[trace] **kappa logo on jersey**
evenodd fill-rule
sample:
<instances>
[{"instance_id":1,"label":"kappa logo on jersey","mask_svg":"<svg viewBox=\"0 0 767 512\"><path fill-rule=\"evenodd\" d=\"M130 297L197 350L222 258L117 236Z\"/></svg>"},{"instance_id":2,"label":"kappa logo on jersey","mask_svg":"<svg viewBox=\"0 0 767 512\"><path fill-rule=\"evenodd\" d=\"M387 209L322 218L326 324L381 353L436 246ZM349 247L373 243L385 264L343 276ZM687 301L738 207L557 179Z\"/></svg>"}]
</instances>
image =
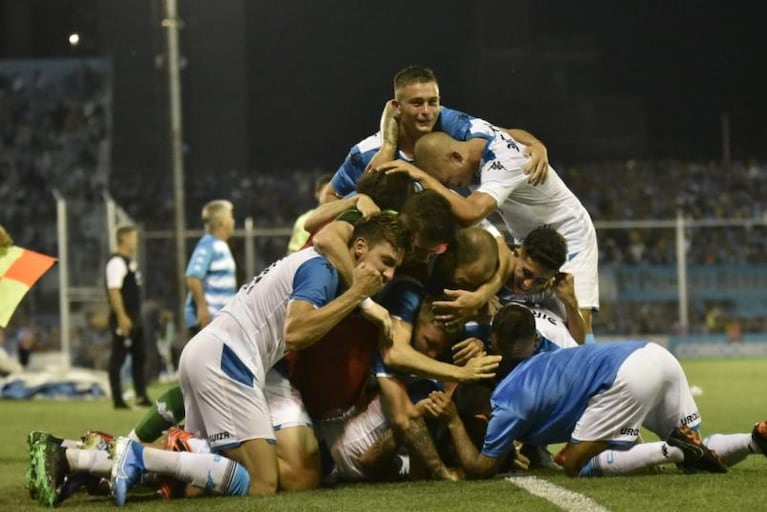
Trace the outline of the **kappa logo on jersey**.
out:
<instances>
[{"instance_id":1,"label":"kappa logo on jersey","mask_svg":"<svg viewBox=\"0 0 767 512\"><path fill-rule=\"evenodd\" d=\"M639 436L640 431L636 428L628 427L623 427L620 432L620 435L635 436Z\"/></svg>"},{"instance_id":2,"label":"kappa logo on jersey","mask_svg":"<svg viewBox=\"0 0 767 512\"><path fill-rule=\"evenodd\" d=\"M489 169L492 170L506 170L506 169L500 161L496 160L490 165Z\"/></svg>"}]
</instances>

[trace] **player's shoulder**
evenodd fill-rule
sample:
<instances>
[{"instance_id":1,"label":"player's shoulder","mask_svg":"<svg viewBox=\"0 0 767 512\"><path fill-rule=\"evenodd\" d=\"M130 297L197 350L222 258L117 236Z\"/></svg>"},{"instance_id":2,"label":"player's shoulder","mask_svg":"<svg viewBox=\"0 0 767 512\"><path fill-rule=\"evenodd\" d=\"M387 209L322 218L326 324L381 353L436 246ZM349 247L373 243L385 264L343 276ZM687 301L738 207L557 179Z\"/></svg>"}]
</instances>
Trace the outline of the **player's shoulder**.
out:
<instances>
[{"instance_id":1,"label":"player's shoulder","mask_svg":"<svg viewBox=\"0 0 767 512\"><path fill-rule=\"evenodd\" d=\"M359 142L353 146L352 150L364 155L373 152L378 151L382 144L382 137L380 132L376 132L376 133L367 137Z\"/></svg>"}]
</instances>

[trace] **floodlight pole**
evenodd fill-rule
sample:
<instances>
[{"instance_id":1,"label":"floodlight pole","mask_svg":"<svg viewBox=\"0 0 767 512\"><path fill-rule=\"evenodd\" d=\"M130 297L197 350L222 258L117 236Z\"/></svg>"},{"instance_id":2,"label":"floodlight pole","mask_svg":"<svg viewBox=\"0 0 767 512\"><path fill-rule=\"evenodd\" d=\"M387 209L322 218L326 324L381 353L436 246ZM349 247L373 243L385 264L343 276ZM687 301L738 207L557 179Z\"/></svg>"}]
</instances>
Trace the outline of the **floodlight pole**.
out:
<instances>
[{"instance_id":1,"label":"floodlight pole","mask_svg":"<svg viewBox=\"0 0 767 512\"><path fill-rule=\"evenodd\" d=\"M176 323L181 340L186 340L187 334L184 319L186 242L185 235L186 230L185 213L184 174L182 148L182 126L181 93L179 58L179 39L178 34L180 22L177 9L177 0L165 0L165 17L162 21L162 26L167 29L167 62L169 97L171 160L173 175L174 201L174 219L176 255L177 297L178 301Z\"/></svg>"}]
</instances>

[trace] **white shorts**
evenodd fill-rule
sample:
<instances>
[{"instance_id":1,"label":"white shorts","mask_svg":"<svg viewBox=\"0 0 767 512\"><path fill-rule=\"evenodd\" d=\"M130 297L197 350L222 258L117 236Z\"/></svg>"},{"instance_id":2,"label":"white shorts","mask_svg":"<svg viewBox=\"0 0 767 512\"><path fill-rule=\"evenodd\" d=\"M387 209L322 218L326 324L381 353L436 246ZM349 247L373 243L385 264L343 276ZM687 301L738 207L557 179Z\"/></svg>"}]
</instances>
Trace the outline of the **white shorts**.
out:
<instances>
[{"instance_id":1,"label":"white shorts","mask_svg":"<svg viewBox=\"0 0 767 512\"><path fill-rule=\"evenodd\" d=\"M249 439L275 440L270 411L264 392L266 380L262 366L254 359L248 359L241 354L237 354L219 338L204 329L191 339L182 352L179 364L179 381L183 393L186 418L186 430L201 438L207 439L214 451L234 447Z\"/></svg>"},{"instance_id":2,"label":"white shorts","mask_svg":"<svg viewBox=\"0 0 767 512\"><path fill-rule=\"evenodd\" d=\"M698 428L701 421L697 406L691 394L686 377L678 361L665 349L653 343L649 343L644 347L634 352L622 364L611 387L603 393L594 396L590 399L571 436L571 442L592 441L606 441L616 448L628 448L636 442L643 425L664 440L675 427L683 424L693 429Z\"/></svg>"},{"instance_id":3,"label":"white shorts","mask_svg":"<svg viewBox=\"0 0 767 512\"><path fill-rule=\"evenodd\" d=\"M266 385L264 390L274 432L287 428L305 426L311 428L313 427L312 421L305 407L299 390L292 385L289 379L273 368L266 373Z\"/></svg>"},{"instance_id":4,"label":"white shorts","mask_svg":"<svg viewBox=\"0 0 767 512\"><path fill-rule=\"evenodd\" d=\"M575 293L580 308L585 309L589 308L595 311L599 309L598 259L598 248L595 234L593 242L573 255L568 255L568 259L560 269L561 271L573 274Z\"/></svg>"},{"instance_id":5,"label":"white shorts","mask_svg":"<svg viewBox=\"0 0 767 512\"><path fill-rule=\"evenodd\" d=\"M330 419L319 422L318 435L326 444L336 465L335 471L339 479L347 481L360 481L369 478L360 463L360 458L374 443L380 439L389 427L388 423L381 408L380 398L376 397L365 410L358 413L336 419Z\"/></svg>"}]
</instances>

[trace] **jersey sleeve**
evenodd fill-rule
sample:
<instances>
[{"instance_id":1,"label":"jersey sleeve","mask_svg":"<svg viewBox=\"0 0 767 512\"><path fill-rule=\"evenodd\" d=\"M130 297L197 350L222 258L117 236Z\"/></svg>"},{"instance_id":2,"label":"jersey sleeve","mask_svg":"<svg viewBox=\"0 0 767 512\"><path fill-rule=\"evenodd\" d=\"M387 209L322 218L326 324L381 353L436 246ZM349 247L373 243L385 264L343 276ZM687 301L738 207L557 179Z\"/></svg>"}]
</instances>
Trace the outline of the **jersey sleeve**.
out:
<instances>
[{"instance_id":1,"label":"jersey sleeve","mask_svg":"<svg viewBox=\"0 0 767 512\"><path fill-rule=\"evenodd\" d=\"M338 274L336 270L325 258L319 257L315 257L306 261L299 266L294 276L293 283L293 290L289 300L300 300L308 302L319 308L325 305L335 297L339 282Z\"/></svg>"},{"instance_id":2,"label":"jersey sleeve","mask_svg":"<svg viewBox=\"0 0 767 512\"><path fill-rule=\"evenodd\" d=\"M356 191L356 182L363 173L367 164L364 160L363 155L360 150L359 145L355 145L350 151L344 161L331 179L331 185L339 197L344 197Z\"/></svg>"},{"instance_id":3,"label":"jersey sleeve","mask_svg":"<svg viewBox=\"0 0 767 512\"><path fill-rule=\"evenodd\" d=\"M108 289L118 289L122 288L123 282L128 272L127 266L124 260L120 257L114 256L107 262L106 269L106 283Z\"/></svg>"},{"instance_id":4,"label":"jersey sleeve","mask_svg":"<svg viewBox=\"0 0 767 512\"><path fill-rule=\"evenodd\" d=\"M399 279L390 283L376 299L381 305L389 311L390 315L412 325L415 324L424 293L423 286L419 283L413 280L407 279Z\"/></svg>"},{"instance_id":5,"label":"jersey sleeve","mask_svg":"<svg viewBox=\"0 0 767 512\"><path fill-rule=\"evenodd\" d=\"M185 277L194 277L202 280L206 276L214 255L213 246L200 240L196 246L189 261L186 271Z\"/></svg>"},{"instance_id":6,"label":"jersey sleeve","mask_svg":"<svg viewBox=\"0 0 767 512\"><path fill-rule=\"evenodd\" d=\"M445 107L441 107L440 114L435 130L442 131L455 139L463 141L479 137L487 140L491 140L499 129L483 119L477 118L463 112Z\"/></svg>"},{"instance_id":7,"label":"jersey sleeve","mask_svg":"<svg viewBox=\"0 0 767 512\"><path fill-rule=\"evenodd\" d=\"M528 427L521 414L514 407L500 406L494 406L489 421L482 450L481 453L487 457L500 458L506 456L511 450L513 446L513 442L521 436L527 431Z\"/></svg>"},{"instance_id":8,"label":"jersey sleeve","mask_svg":"<svg viewBox=\"0 0 767 512\"><path fill-rule=\"evenodd\" d=\"M496 138L491 147L485 150L484 163L480 171L480 185L477 190L492 196L499 208L511 194L518 188L527 183L529 177L524 172L524 166L528 159L521 152L516 144L509 137L508 140L512 147L505 147L507 143L504 138Z\"/></svg>"}]
</instances>

